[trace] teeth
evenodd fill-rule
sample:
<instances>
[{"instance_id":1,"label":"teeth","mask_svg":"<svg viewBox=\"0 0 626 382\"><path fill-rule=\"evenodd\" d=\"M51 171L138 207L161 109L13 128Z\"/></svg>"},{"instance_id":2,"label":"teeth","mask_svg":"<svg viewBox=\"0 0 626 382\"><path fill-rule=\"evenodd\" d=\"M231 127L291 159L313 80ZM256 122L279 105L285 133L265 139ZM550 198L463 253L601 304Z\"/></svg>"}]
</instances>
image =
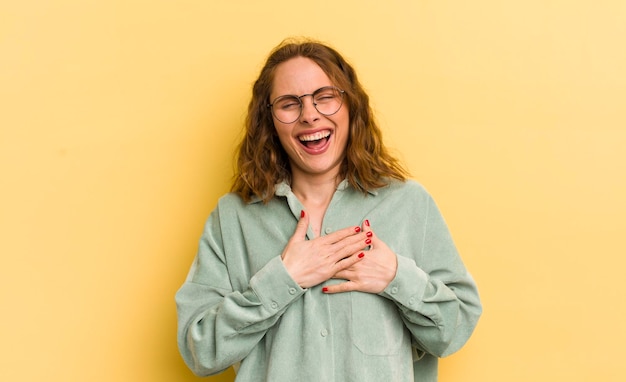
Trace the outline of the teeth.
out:
<instances>
[{"instance_id":1,"label":"teeth","mask_svg":"<svg viewBox=\"0 0 626 382\"><path fill-rule=\"evenodd\" d=\"M323 131L317 132L313 134L307 135L303 135L299 136L299 140L304 142L307 141L314 141L322 139L327 137L330 135L330 131L325 130L327 131Z\"/></svg>"}]
</instances>

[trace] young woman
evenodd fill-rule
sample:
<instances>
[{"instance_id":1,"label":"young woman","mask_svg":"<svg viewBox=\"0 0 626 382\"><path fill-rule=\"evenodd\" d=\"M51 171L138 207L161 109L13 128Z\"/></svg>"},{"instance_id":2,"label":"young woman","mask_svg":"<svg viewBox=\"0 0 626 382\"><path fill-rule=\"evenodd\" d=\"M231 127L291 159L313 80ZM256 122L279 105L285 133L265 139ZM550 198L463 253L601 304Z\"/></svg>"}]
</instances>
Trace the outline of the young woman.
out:
<instances>
[{"instance_id":1,"label":"young woman","mask_svg":"<svg viewBox=\"0 0 626 382\"><path fill-rule=\"evenodd\" d=\"M366 95L353 69L338 52L318 41L286 41L273 50L254 85L246 125L246 134L241 143L232 192L222 197L207 221L196 258L185 282L176 295L179 325L178 337L180 352L191 369L198 375L214 375L233 365L237 368L237 381L436 381L438 358L455 352L468 340L482 311L475 283L459 257L445 223L431 196L416 181L408 180L405 172L384 146Z\"/></svg>"}]
</instances>

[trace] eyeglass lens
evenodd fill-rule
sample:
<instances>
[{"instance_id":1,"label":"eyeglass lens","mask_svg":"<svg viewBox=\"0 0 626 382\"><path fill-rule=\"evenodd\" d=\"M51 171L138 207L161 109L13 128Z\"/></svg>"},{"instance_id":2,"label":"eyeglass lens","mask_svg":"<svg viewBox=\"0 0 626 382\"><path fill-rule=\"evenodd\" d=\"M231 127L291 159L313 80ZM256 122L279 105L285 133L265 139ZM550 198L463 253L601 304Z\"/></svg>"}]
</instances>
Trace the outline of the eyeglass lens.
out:
<instances>
[{"instance_id":1,"label":"eyeglass lens","mask_svg":"<svg viewBox=\"0 0 626 382\"><path fill-rule=\"evenodd\" d=\"M342 104L343 93L340 89L333 87L323 87L310 94L306 94L301 96L289 95L280 96L270 106L275 117L280 121L284 123L294 123L301 115L303 107L303 103L302 98L311 95L314 106L318 112L326 116L335 114L340 108Z\"/></svg>"}]
</instances>

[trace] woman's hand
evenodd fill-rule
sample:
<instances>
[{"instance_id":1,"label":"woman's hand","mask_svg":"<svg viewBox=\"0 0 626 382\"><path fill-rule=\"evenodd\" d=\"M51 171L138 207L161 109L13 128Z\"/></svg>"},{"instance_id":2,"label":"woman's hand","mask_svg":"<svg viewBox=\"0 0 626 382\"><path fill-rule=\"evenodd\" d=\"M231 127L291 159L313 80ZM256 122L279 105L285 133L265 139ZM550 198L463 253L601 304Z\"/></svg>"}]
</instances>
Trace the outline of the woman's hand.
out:
<instances>
[{"instance_id":1,"label":"woman's hand","mask_svg":"<svg viewBox=\"0 0 626 382\"><path fill-rule=\"evenodd\" d=\"M369 222L366 220L363 225L363 230L367 236L371 241L369 250L365 252L365 256L359 262L355 262L349 267L340 270L332 277L349 280L342 283L328 286L324 288L324 293L333 293L353 291L358 291L372 293L380 293L386 288L396 275L397 265L397 260L396 256L387 245L376 236L371 229Z\"/></svg>"},{"instance_id":2,"label":"woman's hand","mask_svg":"<svg viewBox=\"0 0 626 382\"><path fill-rule=\"evenodd\" d=\"M303 211L294 233L287 244L281 256L284 264L291 277L303 288L309 288L326 281L342 271L357 264L363 257L362 248L368 245L366 241L367 237L360 227L350 227L310 240L306 240L306 235L309 224L309 216Z\"/></svg>"}]
</instances>

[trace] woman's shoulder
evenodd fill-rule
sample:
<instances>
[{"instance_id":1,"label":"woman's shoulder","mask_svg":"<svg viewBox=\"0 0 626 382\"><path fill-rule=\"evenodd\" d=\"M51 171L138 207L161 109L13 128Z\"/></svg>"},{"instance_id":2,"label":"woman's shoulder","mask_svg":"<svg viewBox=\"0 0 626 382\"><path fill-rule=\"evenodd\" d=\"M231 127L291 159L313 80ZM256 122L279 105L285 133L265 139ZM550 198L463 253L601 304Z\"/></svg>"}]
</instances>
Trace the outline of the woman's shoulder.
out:
<instances>
[{"instance_id":1,"label":"woman's shoulder","mask_svg":"<svg viewBox=\"0 0 626 382\"><path fill-rule=\"evenodd\" d=\"M228 208L229 209L236 209L244 207L247 204L253 203L254 200L248 203L246 203L240 195L234 192L231 192L224 194L218 199L217 206L218 209Z\"/></svg>"},{"instance_id":2,"label":"woman's shoulder","mask_svg":"<svg viewBox=\"0 0 626 382\"><path fill-rule=\"evenodd\" d=\"M377 190L377 192L383 195L385 194L397 196L408 196L410 195L430 198L430 195L426 188L422 184L417 181L413 179L407 179L403 181L395 179L390 179L387 186Z\"/></svg>"}]
</instances>

